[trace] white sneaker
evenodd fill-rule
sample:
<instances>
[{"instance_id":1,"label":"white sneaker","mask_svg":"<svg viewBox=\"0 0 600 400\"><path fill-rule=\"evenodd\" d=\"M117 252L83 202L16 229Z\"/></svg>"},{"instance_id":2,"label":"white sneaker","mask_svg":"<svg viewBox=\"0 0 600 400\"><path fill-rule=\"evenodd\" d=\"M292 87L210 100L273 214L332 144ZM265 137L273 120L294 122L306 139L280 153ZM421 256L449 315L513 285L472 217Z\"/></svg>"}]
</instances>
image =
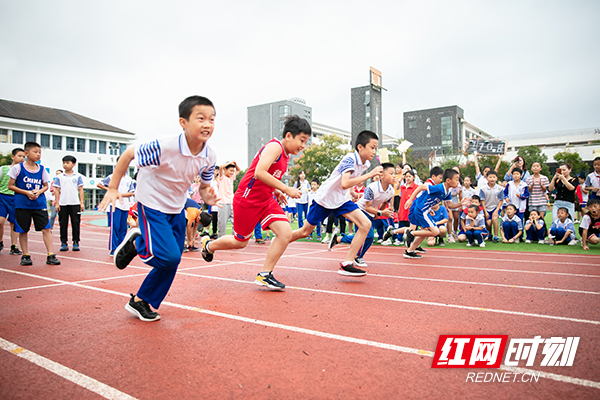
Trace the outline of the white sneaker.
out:
<instances>
[{"instance_id":1,"label":"white sneaker","mask_svg":"<svg viewBox=\"0 0 600 400\"><path fill-rule=\"evenodd\" d=\"M451 236L448 236L447 241L449 243L456 243L456 241L453 235L449 235Z\"/></svg>"},{"instance_id":2,"label":"white sneaker","mask_svg":"<svg viewBox=\"0 0 600 400\"><path fill-rule=\"evenodd\" d=\"M324 243L329 243L330 240L328 235L324 237L321 242Z\"/></svg>"},{"instance_id":3,"label":"white sneaker","mask_svg":"<svg viewBox=\"0 0 600 400\"><path fill-rule=\"evenodd\" d=\"M379 239L378 241L377 239L377 243L382 243L383 241L383 239Z\"/></svg>"},{"instance_id":4,"label":"white sneaker","mask_svg":"<svg viewBox=\"0 0 600 400\"><path fill-rule=\"evenodd\" d=\"M539 239L538 244L545 244L545 240L540 240Z\"/></svg>"},{"instance_id":5,"label":"white sneaker","mask_svg":"<svg viewBox=\"0 0 600 400\"><path fill-rule=\"evenodd\" d=\"M580 220L576 220L575 219L574 224L579 224L580 222Z\"/></svg>"},{"instance_id":6,"label":"white sneaker","mask_svg":"<svg viewBox=\"0 0 600 400\"><path fill-rule=\"evenodd\" d=\"M471 243L467 243L466 246L467 247L472 247L472 244Z\"/></svg>"},{"instance_id":7,"label":"white sneaker","mask_svg":"<svg viewBox=\"0 0 600 400\"><path fill-rule=\"evenodd\" d=\"M486 245L484 241L483 240L481 244L479 244L479 247L483 247L482 248L486 247Z\"/></svg>"},{"instance_id":8,"label":"white sneaker","mask_svg":"<svg viewBox=\"0 0 600 400\"><path fill-rule=\"evenodd\" d=\"M404 243L399 240L395 240L394 243L394 245L404 245L402 244Z\"/></svg>"},{"instance_id":9,"label":"white sneaker","mask_svg":"<svg viewBox=\"0 0 600 400\"><path fill-rule=\"evenodd\" d=\"M520 238L516 238L514 241L514 243L518 243L516 244L520 243Z\"/></svg>"},{"instance_id":10,"label":"white sneaker","mask_svg":"<svg viewBox=\"0 0 600 400\"><path fill-rule=\"evenodd\" d=\"M573 246L577 245L578 241L576 240L571 240L568 244L569 246Z\"/></svg>"},{"instance_id":11,"label":"white sneaker","mask_svg":"<svg viewBox=\"0 0 600 400\"><path fill-rule=\"evenodd\" d=\"M380 243L383 245L392 245L391 239L389 239Z\"/></svg>"},{"instance_id":12,"label":"white sneaker","mask_svg":"<svg viewBox=\"0 0 600 400\"><path fill-rule=\"evenodd\" d=\"M531 240L526 240L525 243L527 244L531 244Z\"/></svg>"},{"instance_id":13,"label":"white sneaker","mask_svg":"<svg viewBox=\"0 0 600 400\"><path fill-rule=\"evenodd\" d=\"M360 257L356 257L354 260L354 265L358 267L363 267L363 268L368 266L364 259Z\"/></svg>"}]
</instances>

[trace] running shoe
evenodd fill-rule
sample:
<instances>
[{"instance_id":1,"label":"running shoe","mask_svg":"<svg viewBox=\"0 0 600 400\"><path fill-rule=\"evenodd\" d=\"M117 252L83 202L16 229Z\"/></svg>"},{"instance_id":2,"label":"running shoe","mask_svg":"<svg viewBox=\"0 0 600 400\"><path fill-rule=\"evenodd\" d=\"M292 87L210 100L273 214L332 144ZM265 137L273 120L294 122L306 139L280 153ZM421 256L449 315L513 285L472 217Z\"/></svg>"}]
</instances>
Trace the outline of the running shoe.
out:
<instances>
[{"instance_id":1,"label":"running shoe","mask_svg":"<svg viewBox=\"0 0 600 400\"><path fill-rule=\"evenodd\" d=\"M367 264L362 257L356 257L354 260L354 265L358 267L365 267L369 266Z\"/></svg>"},{"instance_id":2,"label":"running shoe","mask_svg":"<svg viewBox=\"0 0 600 400\"><path fill-rule=\"evenodd\" d=\"M138 228L131 228L127 233L122 243L115 249L114 256L114 262L115 266L119 269L123 269L127 267L132 260L137 256L138 252L135 246L135 242L136 238L141 236L141 230Z\"/></svg>"},{"instance_id":3,"label":"running shoe","mask_svg":"<svg viewBox=\"0 0 600 400\"><path fill-rule=\"evenodd\" d=\"M492 240L494 244L495 243L496 243L500 242L500 238L496 236L494 236Z\"/></svg>"},{"instance_id":4,"label":"running shoe","mask_svg":"<svg viewBox=\"0 0 600 400\"><path fill-rule=\"evenodd\" d=\"M479 245L479 247L483 248L486 247L485 241L482 241Z\"/></svg>"},{"instance_id":5,"label":"running shoe","mask_svg":"<svg viewBox=\"0 0 600 400\"><path fill-rule=\"evenodd\" d=\"M199 247L194 246L190 246L189 245L188 250L192 252L195 252L201 249L197 248Z\"/></svg>"},{"instance_id":6,"label":"running shoe","mask_svg":"<svg viewBox=\"0 0 600 400\"><path fill-rule=\"evenodd\" d=\"M407 250L406 249L403 255L405 258L409 258L414 259L422 258L422 256L421 255L416 253L416 251L410 252Z\"/></svg>"},{"instance_id":7,"label":"running shoe","mask_svg":"<svg viewBox=\"0 0 600 400\"><path fill-rule=\"evenodd\" d=\"M390 224L386 230L383 236L383 242L385 242L390 239L393 235L394 226L393 228Z\"/></svg>"},{"instance_id":8,"label":"running shoe","mask_svg":"<svg viewBox=\"0 0 600 400\"><path fill-rule=\"evenodd\" d=\"M337 240L338 236L337 233L333 233L331 238L329 242L328 250L331 251L334 246L338 244Z\"/></svg>"},{"instance_id":9,"label":"running shoe","mask_svg":"<svg viewBox=\"0 0 600 400\"><path fill-rule=\"evenodd\" d=\"M0 241L0 252L4 247L4 245L2 241Z\"/></svg>"},{"instance_id":10,"label":"running shoe","mask_svg":"<svg viewBox=\"0 0 600 400\"><path fill-rule=\"evenodd\" d=\"M524 242L527 244L531 244L531 240L528 239Z\"/></svg>"},{"instance_id":11,"label":"running shoe","mask_svg":"<svg viewBox=\"0 0 600 400\"><path fill-rule=\"evenodd\" d=\"M212 241L209 237L205 236L202 239L201 246L202 250L201 253L203 258L206 262L210 262L214 259L213 258L214 253L207 250L207 248L208 244Z\"/></svg>"},{"instance_id":12,"label":"running shoe","mask_svg":"<svg viewBox=\"0 0 600 400\"><path fill-rule=\"evenodd\" d=\"M416 248L415 251L415 252L425 254L426 252L427 251L420 246Z\"/></svg>"},{"instance_id":13,"label":"running shoe","mask_svg":"<svg viewBox=\"0 0 600 400\"><path fill-rule=\"evenodd\" d=\"M346 265L342 263L340 263L340 267L338 270L338 274L346 276L364 276L366 275L366 271L360 269L353 266L353 263Z\"/></svg>"},{"instance_id":14,"label":"running shoe","mask_svg":"<svg viewBox=\"0 0 600 400\"><path fill-rule=\"evenodd\" d=\"M62 243L60 249L60 251L67 251L69 250L67 244L68 243Z\"/></svg>"},{"instance_id":15,"label":"running shoe","mask_svg":"<svg viewBox=\"0 0 600 400\"><path fill-rule=\"evenodd\" d=\"M466 247L470 247L474 244L469 243L468 244L467 242Z\"/></svg>"},{"instance_id":16,"label":"running shoe","mask_svg":"<svg viewBox=\"0 0 600 400\"><path fill-rule=\"evenodd\" d=\"M258 285L267 287L271 289L277 290L281 290L285 289L285 285L273 277L272 271L267 273L262 272L257 274L256 278L254 282Z\"/></svg>"},{"instance_id":17,"label":"running shoe","mask_svg":"<svg viewBox=\"0 0 600 400\"><path fill-rule=\"evenodd\" d=\"M23 254L22 251L19 250L16 245L11 245L11 248L9 254L12 255L21 255Z\"/></svg>"},{"instance_id":18,"label":"running shoe","mask_svg":"<svg viewBox=\"0 0 600 400\"><path fill-rule=\"evenodd\" d=\"M414 239L414 235L413 235L411 230L407 228L405 232L405 243L408 249L411 245Z\"/></svg>"},{"instance_id":19,"label":"running shoe","mask_svg":"<svg viewBox=\"0 0 600 400\"><path fill-rule=\"evenodd\" d=\"M259 239L255 239L255 243L258 244L265 244L265 240L261 238Z\"/></svg>"},{"instance_id":20,"label":"running shoe","mask_svg":"<svg viewBox=\"0 0 600 400\"><path fill-rule=\"evenodd\" d=\"M33 265L30 255L22 255L20 263L21 266L29 266Z\"/></svg>"},{"instance_id":21,"label":"running shoe","mask_svg":"<svg viewBox=\"0 0 600 400\"><path fill-rule=\"evenodd\" d=\"M52 255L48 255L47 258L46 264L51 265L60 265L61 263L54 254L50 254Z\"/></svg>"},{"instance_id":22,"label":"running shoe","mask_svg":"<svg viewBox=\"0 0 600 400\"><path fill-rule=\"evenodd\" d=\"M131 298L129 302L126 304L125 309L143 321L150 322L155 321L160 319L160 315L156 312L152 310L147 302L143 300L136 302L134 301L135 295L130 294Z\"/></svg>"},{"instance_id":23,"label":"running shoe","mask_svg":"<svg viewBox=\"0 0 600 400\"><path fill-rule=\"evenodd\" d=\"M79 243L78 242L74 242L73 245L72 250L75 251L80 251Z\"/></svg>"},{"instance_id":24,"label":"running shoe","mask_svg":"<svg viewBox=\"0 0 600 400\"><path fill-rule=\"evenodd\" d=\"M391 239L386 239L388 240L385 240L380 244L384 245L389 246L387 245L392 245L392 243Z\"/></svg>"}]
</instances>

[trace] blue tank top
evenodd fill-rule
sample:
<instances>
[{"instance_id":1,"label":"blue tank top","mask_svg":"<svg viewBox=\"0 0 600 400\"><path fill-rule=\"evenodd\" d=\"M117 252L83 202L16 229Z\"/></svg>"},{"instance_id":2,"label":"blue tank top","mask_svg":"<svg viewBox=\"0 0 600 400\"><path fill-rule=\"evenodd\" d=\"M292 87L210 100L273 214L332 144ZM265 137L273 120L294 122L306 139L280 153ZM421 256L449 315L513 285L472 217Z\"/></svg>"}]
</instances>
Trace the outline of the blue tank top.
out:
<instances>
[{"instance_id":1,"label":"blue tank top","mask_svg":"<svg viewBox=\"0 0 600 400\"><path fill-rule=\"evenodd\" d=\"M24 190L30 190L41 189L44 184L43 178L44 168L40 165L38 165L38 170L35 172L30 171L25 168L24 163L20 163L20 171L15 181L15 186ZM28 209L47 209L45 194L41 194L36 200L30 200L26 195L15 193L15 208Z\"/></svg>"}]
</instances>

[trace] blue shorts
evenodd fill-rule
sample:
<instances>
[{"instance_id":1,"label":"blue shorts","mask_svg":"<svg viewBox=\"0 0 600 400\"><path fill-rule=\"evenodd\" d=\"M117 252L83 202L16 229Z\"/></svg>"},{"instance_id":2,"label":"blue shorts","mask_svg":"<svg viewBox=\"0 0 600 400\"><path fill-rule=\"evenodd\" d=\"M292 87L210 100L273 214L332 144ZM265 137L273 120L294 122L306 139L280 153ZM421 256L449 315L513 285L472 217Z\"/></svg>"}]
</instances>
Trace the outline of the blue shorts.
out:
<instances>
[{"instance_id":1,"label":"blue shorts","mask_svg":"<svg viewBox=\"0 0 600 400\"><path fill-rule=\"evenodd\" d=\"M487 220L492 220L492 215L497 209L498 211L498 207L497 207L492 210L493 211L488 211L489 218L488 216L486 219L485 215L485 211L484 214L484 218ZM501 218L500 213L498 213L498 217L499 219Z\"/></svg>"},{"instance_id":2,"label":"blue shorts","mask_svg":"<svg viewBox=\"0 0 600 400\"><path fill-rule=\"evenodd\" d=\"M296 207L291 207L287 206L286 209L287 212L295 214L296 212L297 214L297 210Z\"/></svg>"},{"instance_id":3,"label":"blue shorts","mask_svg":"<svg viewBox=\"0 0 600 400\"><path fill-rule=\"evenodd\" d=\"M436 223L433 221L432 216L428 213L423 214L422 210L416 208L413 203L410 209L409 216L409 222L414 225L419 226L423 228L429 228L436 227Z\"/></svg>"},{"instance_id":4,"label":"blue shorts","mask_svg":"<svg viewBox=\"0 0 600 400\"><path fill-rule=\"evenodd\" d=\"M307 222L311 225L316 226L320 224L323 220L329 216L332 212L336 218L342 215L347 214L355 210L359 209L357 205L350 200L343 204L339 207L335 209L329 209L322 206L317 203L313 200L306 218Z\"/></svg>"},{"instance_id":5,"label":"blue shorts","mask_svg":"<svg viewBox=\"0 0 600 400\"><path fill-rule=\"evenodd\" d=\"M5 218L11 223L15 223L15 209L14 196L4 194L0 194L0 218Z\"/></svg>"}]
</instances>

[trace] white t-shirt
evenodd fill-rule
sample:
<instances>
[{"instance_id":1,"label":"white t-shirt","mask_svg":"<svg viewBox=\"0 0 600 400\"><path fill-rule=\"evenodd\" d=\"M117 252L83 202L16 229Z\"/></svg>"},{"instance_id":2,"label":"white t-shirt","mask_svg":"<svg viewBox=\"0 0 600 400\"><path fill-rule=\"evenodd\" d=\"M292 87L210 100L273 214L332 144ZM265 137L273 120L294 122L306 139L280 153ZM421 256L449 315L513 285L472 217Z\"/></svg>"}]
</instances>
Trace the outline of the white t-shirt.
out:
<instances>
[{"instance_id":1,"label":"white t-shirt","mask_svg":"<svg viewBox=\"0 0 600 400\"><path fill-rule=\"evenodd\" d=\"M83 187L84 183L82 175L76 172L72 172L72 174L68 175L64 172L54 177L53 183L54 188L60 188L59 206L78 205L84 200L79 198L79 187Z\"/></svg>"},{"instance_id":2,"label":"white t-shirt","mask_svg":"<svg viewBox=\"0 0 600 400\"><path fill-rule=\"evenodd\" d=\"M358 207L369 215L373 218L376 216L365 210L366 202L371 202L371 206L377 209L384 203L389 202L394 196L395 191L393 185L389 185L385 191L383 188L380 181L376 181L368 185L364 192L364 196L360 198L357 202Z\"/></svg>"},{"instance_id":3,"label":"white t-shirt","mask_svg":"<svg viewBox=\"0 0 600 400\"><path fill-rule=\"evenodd\" d=\"M325 208L333 210L338 208L348 201L347 196L348 189L343 189L341 184L343 174L347 172L352 171L350 178L355 178L360 176L370 167L370 163L367 159L363 164L357 150L353 153L350 153L345 156L336 167L331 175L319 188L315 197L315 201L320 205Z\"/></svg>"},{"instance_id":4,"label":"white t-shirt","mask_svg":"<svg viewBox=\"0 0 600 400\"><path fill-rule=\"evenodd\" d=\"M200 154L192 155L186 140L184 132L178 136L158 139L148 143L139 144L135 147L134 160L139 169L136 196L137 200L145 206L169 214L179 214L185 205L187 191L195 176L200 175L202 183L210 184L214 176L216 161L216 154L206 142Z\"/></svg>"},{"instance_id":5,"label":"white t-shirt","mask_svg":"<svg viewBox=\"0 0 600 400\"><path fill-rule=\"evenodd\" d=\"M135 191L135 183L131 177L127 174L121 178L117 190L121 193L129 193ZM123 211L129 211L130 205L136 200L132 197L122 197L123 204L118 199L115 203L117 208ZM101 181L101 184L108 187L112 178L113 174L110 174Z\"/></svg>"},{"instance_id":6,"label":"white t-shirt","mask_svg":"<svg viewBox=\"0 0 600 400\"><path fill-rule=\"evenodd\" d=\"M310 184L306 179L302 182L300 182L299 180L295 182L294 187L301 191L301 196L298 200L297 198L295 203L304 204L308 203L308 193L311 191Z\"/></svg>"}]
</instances>

